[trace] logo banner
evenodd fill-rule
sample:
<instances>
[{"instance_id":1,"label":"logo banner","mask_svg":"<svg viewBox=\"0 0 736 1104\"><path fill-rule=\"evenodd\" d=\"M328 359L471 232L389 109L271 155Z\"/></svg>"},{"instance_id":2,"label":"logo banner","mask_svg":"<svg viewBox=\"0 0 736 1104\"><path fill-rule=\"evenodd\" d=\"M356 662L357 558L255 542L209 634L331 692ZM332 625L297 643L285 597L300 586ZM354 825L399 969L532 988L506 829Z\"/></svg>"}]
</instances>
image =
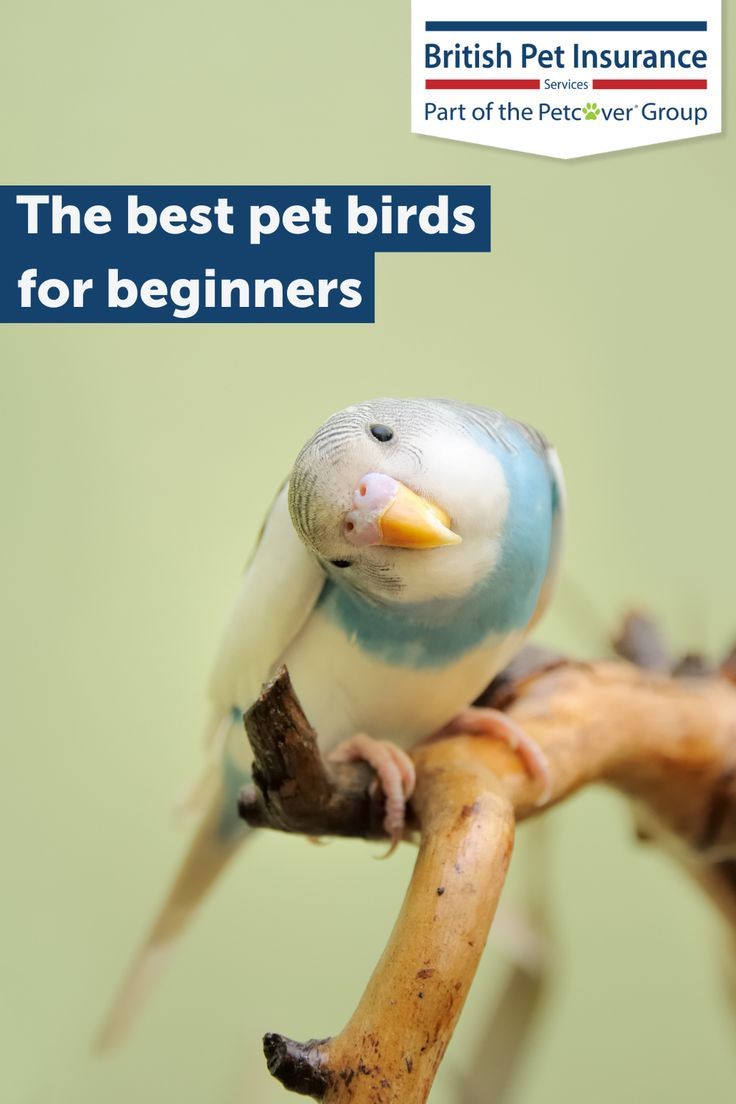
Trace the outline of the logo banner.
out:
<instances>
[{"instance_id":1,"label":"logo banner","mask_svg":"<svg viewBox=\"0 0 736 1104\"><path fill-rule=\"evenodd\" d=\"M721 0L651 0L594 6L573 0L553 5L539 0L461 0L451 5L440 0L412 0L412 130L416 133L566 159L707 135L721 131Z\"/></svg>"}]
</instances>

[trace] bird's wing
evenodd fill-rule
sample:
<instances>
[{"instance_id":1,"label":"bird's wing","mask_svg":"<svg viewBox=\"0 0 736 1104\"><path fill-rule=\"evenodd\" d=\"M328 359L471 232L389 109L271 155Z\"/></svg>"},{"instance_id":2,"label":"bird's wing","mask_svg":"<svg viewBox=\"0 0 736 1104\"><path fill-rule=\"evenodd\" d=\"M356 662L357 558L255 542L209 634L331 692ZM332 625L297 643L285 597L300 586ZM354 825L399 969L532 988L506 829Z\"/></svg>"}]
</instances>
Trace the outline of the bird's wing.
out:
<instances>
[{"instance_id":1,"label":"bird's wing","mask_svg":"<svg viewBox=\"0 0 736 1104\"><path fill-rule=\"evenodd\" d=\"M563 474L560 462L555 449L545 441L545 451L544 456L550 476L552 507L550 550L547 569L531 623L532 626L540 619L548 607L556 587L560 569L564 544L566 521L566 494Z\"/></svg>"},{"instance_id":2,"label":"bird's wing","mask_svg":"<svg viewBox=\"0 0 736 1104\"><path fill-rule=\"evenodd\" d=\"M210 680L210 694L214 713L224 718L234 708L245 709L252 704L288 647L312 613L325 581L325 575L319 563L298 538L289 516L287 500L288 488L286 483L279 493L267 517L253 555L245 570L238 593L228 616Z\"/></svg>"}]
</instances>

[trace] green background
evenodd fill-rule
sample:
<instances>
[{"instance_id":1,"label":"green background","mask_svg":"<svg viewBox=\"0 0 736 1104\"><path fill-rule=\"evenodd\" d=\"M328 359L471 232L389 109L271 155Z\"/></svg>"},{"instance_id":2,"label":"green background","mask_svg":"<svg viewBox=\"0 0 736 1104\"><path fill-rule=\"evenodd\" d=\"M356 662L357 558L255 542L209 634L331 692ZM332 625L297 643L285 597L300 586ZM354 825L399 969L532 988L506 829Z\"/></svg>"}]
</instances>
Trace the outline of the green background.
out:
<instances>
[{"instance_id":1,"label":"green background","mask_svg":"<svg viewBox=\"0 0 736 1104\"><path fill-rule=\"evenodd\" d=\"M376 847L355 842L312 848L302 840L264 834L229 872L191 931L127 1047L104 1062L88 1055L92 1030L185 845L168 812L178 792L199 771L203 688L224 612L269 500L304 439L331 411L363 397L438 393L498 407L541 426L557 444L566 468L572 510L565 583L540 637L583 654L600 653L605 632L633 602L655 610L679 646L720 651L736 634L734 482L734 140L732 134L565 163L410 135L408 123L408 7L381 0L368 9L340 2L98 5L74 0L7 9L2 17L3 184L128 183L493 184L494 254L378 257L376 325L370 326L7 326L0 334L2 489L2 930L0 969L3 1100L31 1104L270 1102L286 1098L268 1076L258 1050L265 1029L303 1038L333 1033L346 1021L392 924L414 859L411 847L379 864ZM725 1100L734 1094L736 1023L724 998L722 934L708 907L664 856L635 844L628 808L609 793L592 790L550 816L554 919L561 939L555 987L515 1088L513 1103ZM492 942L431 1099L453 1103L457 1079L478 1039L504 962ZM511 896L519 894L529 830L520 832Z\"/></svg>"}]
</instances>

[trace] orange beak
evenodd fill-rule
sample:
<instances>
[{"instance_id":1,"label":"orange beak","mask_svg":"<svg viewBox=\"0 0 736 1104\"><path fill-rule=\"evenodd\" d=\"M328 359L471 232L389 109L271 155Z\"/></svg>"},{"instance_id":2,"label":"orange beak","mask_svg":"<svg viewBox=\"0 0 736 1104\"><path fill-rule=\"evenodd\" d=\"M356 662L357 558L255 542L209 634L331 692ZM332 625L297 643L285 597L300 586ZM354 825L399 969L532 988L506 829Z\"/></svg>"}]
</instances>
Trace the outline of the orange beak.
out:
<instances>
[{"instance_id":1,"label":"orange beak","mask_svg":"<svg viewBox=\"0 0 736 1104\"><path fill-rule=\"evenodd\" d=\"M369 473L359 481L353 496L354 509L349 512L345 520L345 535L350 542L359 546L382 546L412 549L429 549L461 543L462 538L451 529L451 519L443 509L412 491L402 483L380 473Z\"/></svg>"}]
</instances>

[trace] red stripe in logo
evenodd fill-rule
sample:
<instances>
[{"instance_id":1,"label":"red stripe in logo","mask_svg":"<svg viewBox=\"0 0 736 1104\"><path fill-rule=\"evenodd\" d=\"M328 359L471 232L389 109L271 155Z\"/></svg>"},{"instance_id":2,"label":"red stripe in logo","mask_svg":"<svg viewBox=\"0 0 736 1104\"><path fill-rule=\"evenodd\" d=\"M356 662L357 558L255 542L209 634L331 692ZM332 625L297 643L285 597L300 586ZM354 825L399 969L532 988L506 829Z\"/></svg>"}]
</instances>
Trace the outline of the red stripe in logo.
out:
<instances>
[{"instance_id":1,"label":"red stripe in logo","mask_svg":"<svg viewBox=\"0 0 736 1104\"><path fill-rule=\"evenodd\" d=\"M425 84L425 89L446 90L469 90L476 89L480 90L495 89L533 89L538 90L540 86L540 80L524 79L499 79L495 80L451 79L426 79Z\"/></svg>"},{"instance_id":2,"label":"red stripe in logo","mask_svg":"<svg viewBox=\"0 0 736 1104\"><path fill-rule=\"evenodd\" d=\"M593 79L593 90L698 90L707 89L707 79L644 79L640 80L632 79Z\"/></svg>"}]
</instances>

